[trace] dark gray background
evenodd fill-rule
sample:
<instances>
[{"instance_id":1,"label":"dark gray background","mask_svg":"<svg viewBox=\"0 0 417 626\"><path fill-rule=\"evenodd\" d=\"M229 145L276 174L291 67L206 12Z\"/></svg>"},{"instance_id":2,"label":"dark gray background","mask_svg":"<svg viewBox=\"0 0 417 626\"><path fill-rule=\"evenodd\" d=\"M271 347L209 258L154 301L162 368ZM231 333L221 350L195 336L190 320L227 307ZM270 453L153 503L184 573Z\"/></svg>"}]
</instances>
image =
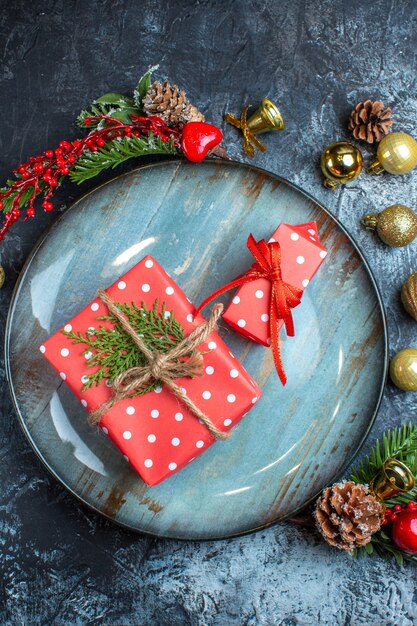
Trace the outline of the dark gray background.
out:
<instances>
[{"instance_id":1,"label":"dark gray background","mask_svg":"<svg viewBox=\"0 0 417 626\"><path fill-rule=\"evenodd\" d=\"M72 122L80 110L105 91L130 91L149 64L161 63L161 76L168 76L182 85L211 121L220 125L225 111L239 113L243 105L269 95L279 103L287 125L284 134L266 136L267 152L256 156L253 163L290 179L318 198L334 212L362 246L379 282L388 315L391 351L417 344L416 323L403 312L398 294L402 282L416 267L417 242L402 250L388 249L358 224L361 214L399 201L416 206L417 173L404 177L361 177L356 183L333 192L322 188L317 163L321 149L331 141L349 137L345 130L347 114L360 98L380 98L394 107L396 128L416 133L417 6L414 0L335 1L327 0L240 0L178 0L44 0L0 0L0 57L0 180L21 161L79 133ZM174 626L201 625L393 625L410 626L417 623L416 568L374 559L356 561L327 547L312 531L285 524L245 537L222 542L190 543L157 540L124 531L90 513L47 474L23 436L13 411L1 364L0 481L0 624L61 625L85 624ZM45 228L89 186L77 187L66 184L57 195L58 211L15 226L0 249L1 261L7 272L7 283L1 292L1 320L3 329L13 285L29 252ZM380 412L363 452L384 428L415 417L415 397L388 386ZM245 160L235 129L225 128L225 140L236 160Z\"/></svg>"}]
</instances>

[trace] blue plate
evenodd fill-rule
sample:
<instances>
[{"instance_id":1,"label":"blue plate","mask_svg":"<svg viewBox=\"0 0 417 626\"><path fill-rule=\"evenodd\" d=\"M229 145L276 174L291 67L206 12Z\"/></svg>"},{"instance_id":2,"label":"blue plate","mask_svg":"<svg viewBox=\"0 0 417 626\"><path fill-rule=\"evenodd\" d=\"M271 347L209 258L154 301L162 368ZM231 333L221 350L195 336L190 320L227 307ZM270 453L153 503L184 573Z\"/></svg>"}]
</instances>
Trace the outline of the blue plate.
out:
<instances>
[{"instance_id":1,"label":"blue plate","mask_svg":"<svg viewBox=\"0 0 417 626\"><path fill-rule=\"evenodd\" d=\"M373 422L383 391L387 362L387 335L383 307L375 282L360 251L342 226L311 197L280 178L256 168L229 162L206 162L196 165L180 160L140 168L103 185L81 199L57 221L29 257L15 291L7 323L6 360L10 385L19 419L27 437L47 468L75 495L98 512L127 527L160 536L192 539L226 537L257 529L293 515L317 495L324 486L336 478L358 450ZM244 339L224 325L222 332L227 343L264 390L262 399L234 430L230 441L217 443L178 474L152 489L141 481L106 437L88 426L84 409L40 354L39 345L93 298L98 288L110 284L148 253L155 256L195 303L248 267L245 241L249 232L267 239L280 222L298 223L317 220L320 236L330 254L306 290L300 307L294 310L296 337L282 340L282 352L289 384L283 389L274 370L270 350Z\"/></svg>"}]
</instances>

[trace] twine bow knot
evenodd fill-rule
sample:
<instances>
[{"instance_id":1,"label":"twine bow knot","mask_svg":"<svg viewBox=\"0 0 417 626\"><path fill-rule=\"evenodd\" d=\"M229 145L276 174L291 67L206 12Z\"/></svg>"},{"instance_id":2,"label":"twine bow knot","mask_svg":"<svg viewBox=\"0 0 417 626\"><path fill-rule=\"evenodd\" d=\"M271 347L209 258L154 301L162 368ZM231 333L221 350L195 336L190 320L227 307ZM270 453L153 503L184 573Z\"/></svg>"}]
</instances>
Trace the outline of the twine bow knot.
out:
<instances>
[{"instance_id":1,"label":"twine bow knot","mask_svg":"<svg viewBox=\"0 0 417 626\"><path fill-rule=\"evenodd\" d=\"M230 433L221 431L213 423L187 396L185 391L175 383L175 379L201 375L203 364L203 356L197 348L215 328L217 322L223 311L223 305L218 303L214 306L209 319L194 329L191 333L175 346L165 353L150 350L139 335L131 325L117 305L104 290L99 290L98 295L118 321L124 330L132 339L137 347L145 356L146 364L142 366L132 367L121 373L114 379L112 387L113 394L111 398L90 415L90 423L97 425L105 413L121 400L131 397L133 393L144 389L153 382L159 382L166 385L177 398L204 424L215 439L227 439Z\"/></svg>"},{"instance_id":2,"label":"twine bow knot","mask_svg":"<svg viewBox=\"0 0 417 626\"><path fill-rule=\"evenodd\" d=\"M266 150L265 146L254 134L247 125L247 112L250 106L246 106L241 113L240 119L232 114L228 113L224 116L224 120L242 131L244 142L244 150L247 155L251 157L255 156L255 147L259 149L262 153Z\"/></svg>"},{"instance_id":3,"label":"twine bow knot","mask_svg":"<svg viewBox=\"0 0 417 626\"><path fill-rule=\"evenodd\" d=\"M287 380L283 366L280 350L279 333L279 320L283 321L288 336L294 336L294 325L292 315L292 309L300 304L302 295L302 290L282 280L281 259L281 251L279 243L275 241L268 243L264 240L256 241L251 233L247 241L247 247L255 259L255 261L246 273L237 277L205 299L196 311L198 312L211 301L226 291L261 278L265 278L271 282L271 293L269 307L269 326L274 362L280 380L285 385Z\"/></svg>"}]
</instances>

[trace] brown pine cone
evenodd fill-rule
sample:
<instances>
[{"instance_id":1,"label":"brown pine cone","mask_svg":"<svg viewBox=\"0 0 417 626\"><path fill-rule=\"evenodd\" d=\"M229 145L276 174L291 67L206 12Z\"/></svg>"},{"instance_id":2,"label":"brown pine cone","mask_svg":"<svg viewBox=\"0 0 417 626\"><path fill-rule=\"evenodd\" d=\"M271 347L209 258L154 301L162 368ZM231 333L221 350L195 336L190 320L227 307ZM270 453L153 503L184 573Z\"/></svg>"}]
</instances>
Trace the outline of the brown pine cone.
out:
<instances>
[{"instance_id":1,"label":"brown pine cone","mask_svg":"<svg viewBox=\"0 0 417 626\"><path fill-rule=\"evenodd\" d=\"M350 550L369 543L373 534L380 530L384 515L384 509L380 502L370 493L367 486L349 481L335 484L325 489L317 501L314 513L317 527L325 539L329 544L342 550Z\"/></svg>"},{"instance_id":2,"label":"brown pine cone","mask_svg":"<svg viewBox=\"0 0 417 626\"><path fill-rule=\"evenodd\" d=\"M195 106L191 104L183 90L180 91L177 85L172 85L167 81L163 82L155 81L149 88L142 101L144 112L148 115L156 115L162 118L166 124L173 126L193 121L204 121L204 117Z\"/></svg>"},{"instance_id":3,"label":"brown pine cone","mask_svg":"<svg viewBox=\"0 0 417 626\"><path fill-rule=\"evenodd\" d=\"M348 122L348 129L352 131L355 138L364 140L371 144L379 141L389 132L393 122L391 117L392 111L390 107L385 108L383 102L367 100L359 103L351 113Z\"/></svg>"}]
</instances>

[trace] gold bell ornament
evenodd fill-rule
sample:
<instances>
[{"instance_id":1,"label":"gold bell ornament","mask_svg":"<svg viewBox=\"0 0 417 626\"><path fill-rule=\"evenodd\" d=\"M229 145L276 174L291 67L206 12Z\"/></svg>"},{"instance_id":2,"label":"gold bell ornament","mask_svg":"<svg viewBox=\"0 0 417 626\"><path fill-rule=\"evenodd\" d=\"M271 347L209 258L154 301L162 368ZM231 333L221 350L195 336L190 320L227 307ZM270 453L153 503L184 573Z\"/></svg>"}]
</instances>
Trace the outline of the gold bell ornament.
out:
<instances>
[{"instance_id":1,"label":"gold bell ornament","mask_svg":"<svg viewBox=\"0 0 417 626\"><path fill-rule=\"evenodd\" d=\"M394 458L387 458L380 470L371 481L369 487L371 492L380 500L384 500L392 497L400 493L405 493L412 490L415 485L415 479L413 474L409 468L402 462Z\"/></svg>"},{"instance_id":2,"label":"gold bell ornament","mask_svg":"<svg viewBox=\"0 0 417 626\"><path fill-rule=\"evenodd\" d=\"M329 189L334 189L340 184L345 184L357 179L363 169L363 158L359 149L350 142L340 141L326 147L321 156L321 169L324 177L323 185Z\"/></svg>"},{"instance_id":3,"label":"gold bell ornament","mask_svg":"<svg viewBox=\"0 0 417 626\"><path fill-rule=\"evenodd\" d=\"M407 173L414 169L417 165L417 142L413 137L406 133L402 132L394 132L387 135L380 141L377 151L377 157L366 170L369 175L380 174L384 170L393 175L402 175Z\"/></svg>"},{"instance_id":4,"label":"gold bell ornament","mask_svg":"<svg viewBox=\"0 0 417 626\"><path fill-rule=\"evenodd\" d=\"M284 128L284 122L281 114L277 106L268 98L264 98L258 108L248 120L247 117L248 105L244 108L239 118L229 113L224 116L225 121L242 131L244 138L244 150L247 155L253 157L255 153L255 148L257 148L262 152L266 151L265 145L255 136L267 132L282 131Z\"/></svg>"},{"instance_id":5,"label":"gold bell ornament","mask_svg":"<svg viewBox=\"0 0 417 626\"><path fill-rule=\"evenodd\" d=\"M368 229L375 230L382 241L388 245L394 247L402 247L412 242L417 237L417 216L412 209L404 205L396 204L388 207L378 214L371 214L365 215L362 219L362 224Z\"/></svg>"},{"instance_id":6,"label":"gold bell ornament","mask_svg":"<svg viewBox=\"0 0 417 626\"><path fill-rule=\"evenodd\" d=\"M407 348L398 352L391 361L390 368L390 375L393 382L397 387L405 391L417 391L417 348Z\"/></svg>"}]
</instances>

